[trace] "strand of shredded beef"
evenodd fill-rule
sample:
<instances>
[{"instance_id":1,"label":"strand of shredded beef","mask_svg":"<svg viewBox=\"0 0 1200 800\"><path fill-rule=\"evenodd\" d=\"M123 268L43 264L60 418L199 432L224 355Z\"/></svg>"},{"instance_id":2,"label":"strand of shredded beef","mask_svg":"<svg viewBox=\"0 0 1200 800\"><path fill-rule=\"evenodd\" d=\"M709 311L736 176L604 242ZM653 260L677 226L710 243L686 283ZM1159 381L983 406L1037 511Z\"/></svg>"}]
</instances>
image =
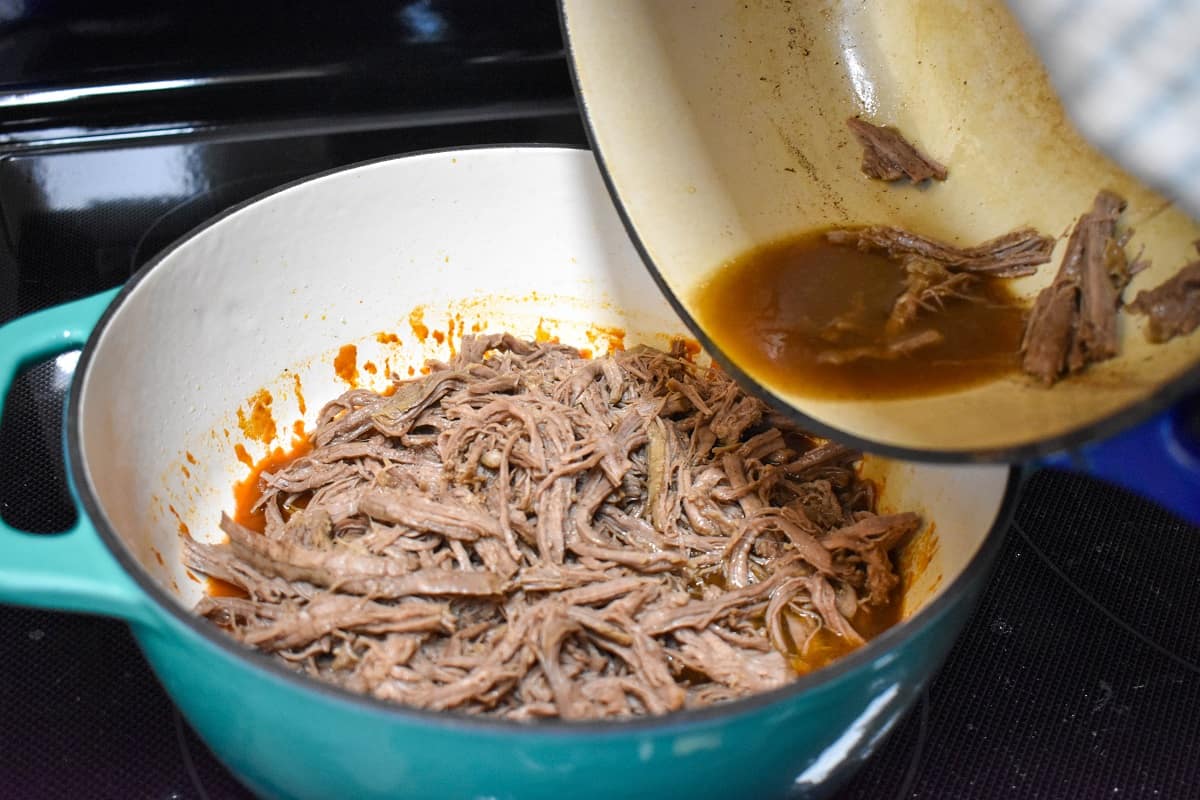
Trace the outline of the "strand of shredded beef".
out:
<instances>
[{"instance_id":1,"label":"strand of shredded beef","mask_svg":"<svg viewBox=\"0 0 1200 800\"><path fill-rule=\"evenodd\" d=\"M877 126L855 117L847 118L847 126L864 151L861 169L868 177L891 182L906 177L915 184L930 178L944 182L949 174L945 166L923 154L894 128Z\"/></svg>"},{"instance_id":2,"label":"strand of shredded beef","mask_svg":"<svg viewBox=\"0 0 1200 800\"><path fill-rule=\"evenodd\" d=\"M1127 307L1130 312L1147 316L1145 336L1151 343L1163 343L1177 336L1191 334L1200 324L1200 261L1194 261L1185 265L1173 276L1155 288L1141 291ZM1200 241L1195 244L1200 251Z\"/></svg>"},{"instance_id":3,"label":"strand of shredded beef","mask_svg":"<svg viewBox=\"0 0 1200 800\"><path fill-rule=\"evenodd\" d=\"M262 478L263 535L223 518L228 544L184 543L186 566L241 587L248 597L207 597L195 609L239 639L310 675L385 699L433 709L457 709L518 719L618 717L705 705L780 686L795 676L790 661L824 627L854 645L862 642L853 620L860 608L888 602L898 580L888 552L920 525L916 514L874 515L874 487L856 474L857 452L815 439L775 415L718 371L688 361L681 347L670 353L642 347L591 360L565 345L526 342L505 334L466 337L450 364L430 363L431 374L399 383L389 397L354 389L321 410L311 453Z\"/></svg>"},{"instance_id":4,"label":"strand of shredded beef","mask_svg":"<svg viewBox=\"0 0 1200 800\"><path fill-rule=\"evenodd\" d=\"M1048 386L1067 374L1079 372L1089 364L1111 358L1117 353L1118 337L1116 314L1121 302L1121 293L1131 277L1145 265L1136 261L1129 263L1124 252L1125 239L1116 236L1116 222L1126 204L1124 199L1108 191L1101 191L1096 196L1092 209L1079 218L1069 238L1060 268L1051 284L1041 291L1036 299L1026 327L1021 350L1023 369Z\"/></svg>"}]
</instances>

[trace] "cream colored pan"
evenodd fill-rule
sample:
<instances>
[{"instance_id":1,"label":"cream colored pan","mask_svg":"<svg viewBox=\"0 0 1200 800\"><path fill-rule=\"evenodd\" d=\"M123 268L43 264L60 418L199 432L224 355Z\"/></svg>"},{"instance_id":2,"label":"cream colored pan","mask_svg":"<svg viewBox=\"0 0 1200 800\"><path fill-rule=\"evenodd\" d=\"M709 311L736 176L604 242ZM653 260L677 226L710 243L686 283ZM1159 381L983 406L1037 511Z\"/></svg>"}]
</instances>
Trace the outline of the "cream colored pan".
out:
<instances>
[{"instance_id":1,"label":"cream colored pan","mask_svg":"<svg viewBox=\"0 0 1200 800\"><path fill-rule=\"evenodd\" d=\"M651 271L708 350L761 393L824 433L896 456L950 460L1017 460L1112 434L1177 401L1197 381L1200 333L1157 346L1145 342L1141 318L1121 315L1121 354L1047 390L1018 374L977 387L938 396L880 401L814 399L773 385L766 377L733 366L693 313L697 290L722 263L760 243L825 226L888 223L960 244L973 244L1028 224L1055 237L1065 233L1103 187L1129 200L1123 222L1136 230L1131 250L1143 249L1152 266L1126 289L1126 298L1159 283L1194 256L1200 225L1085 144L1070 125L1027 42L1001 0L890 0L883 2L608 0L563 0L563 20L577 85L595 148L614 198ZM897 127L951 169L948 181L925 188L871 181L859 171L862 153L844 125L850 115ZM1062 236L1050 264L1012 286L1030 301L1052 278L1066 245Z\"/></svg>"}]
</instances>

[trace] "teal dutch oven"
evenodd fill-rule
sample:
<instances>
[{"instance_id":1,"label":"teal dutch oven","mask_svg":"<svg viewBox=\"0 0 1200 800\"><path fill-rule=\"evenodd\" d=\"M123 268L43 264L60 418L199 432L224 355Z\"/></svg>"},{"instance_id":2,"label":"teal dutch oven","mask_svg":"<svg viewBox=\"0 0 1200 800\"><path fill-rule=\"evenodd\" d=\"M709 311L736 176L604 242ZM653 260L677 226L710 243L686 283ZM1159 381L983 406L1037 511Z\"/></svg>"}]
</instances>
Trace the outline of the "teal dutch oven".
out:
<instances>
[{"instance_id":1,"label":"teal dutch oven","mask_svg":"<svg viewBox=\"0 0 1200 800\"><path fill-rule=\"evenodd\" d=\"M449 340L474 326L550 335L601 351L620 328L627 343L659 343L686 329L640 263L588 151L533 146L433 152L368 163L283 187L226 213L168 248L120 289L21 318L0 328L0 397L23 364L83 346L66 410L66 458L80 521L63 535L36 535L0 528L0 601L124 619L159 679L189 722L223 763L255 792L281 798L545 798L821 796L830 793L881 742L942 662L986 581L1014 498L1015 472L1000 466L943 466L869 457L863 469L881 481L883 509L917 509L928 523L904 555L904 621L854 653L781 689L707 709L621 722L523 724L398 707L310 680L241 645L189 611L206 589L179 561L183 537L216 542L220 512L233 508L233 485L247 476L246 464L285 444L297 424L310 426L323 402L346 390L344 355L352 344L362 386L384 387L384 373L448 354Z\"/></svg>"}]
</instances>

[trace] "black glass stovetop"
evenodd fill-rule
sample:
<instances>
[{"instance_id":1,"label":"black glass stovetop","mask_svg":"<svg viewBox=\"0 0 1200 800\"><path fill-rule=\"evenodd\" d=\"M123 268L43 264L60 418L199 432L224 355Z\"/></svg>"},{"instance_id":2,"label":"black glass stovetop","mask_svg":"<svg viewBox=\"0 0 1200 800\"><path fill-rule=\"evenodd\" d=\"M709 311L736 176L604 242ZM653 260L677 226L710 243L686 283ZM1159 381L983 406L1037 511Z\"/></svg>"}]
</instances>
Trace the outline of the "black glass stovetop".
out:
<instances>
[{"instance_id":1,"label":"black glass stovetop","mask_svg":"<svg viewBox=\"0 0 1200 800\"><path fill-rule=\"evenodd\" d=\"M200 23L126 2L115 22L63 26L53 3L32 3L12 21L0 3L0 44L16 42L27 70L0 82L0 321L119 284L164 245L228 206L296 177L379 156L441 146L535 141L583 145L550 3L537 0L508 5L516 17L471 17L463 2L397 2L370 5L358 48L329 44L311 18L290 22L312 46L252 48L253 36L243 31L244 49L223 60L176 28ZM1200 798L1200 531L1121 491L1073 474L1043 471L1028 481L986 594L950 657L914 710L842 793L844 798ZM99 618L0 606L0 798L122 798L222 800L250 797L196 738L160 688L123 624ZM74 362L69 355L33 365L16 381L0 424L0 516L11 525L50 536L73 523L60 451L62 405ZM49 94L49 89L164 81L177 74L204 75L208 83L110 93ZM167 41L157 49L133 47L148 25ZM237 80L212 82L224 69Z\"/></svg>"}]
</instances>

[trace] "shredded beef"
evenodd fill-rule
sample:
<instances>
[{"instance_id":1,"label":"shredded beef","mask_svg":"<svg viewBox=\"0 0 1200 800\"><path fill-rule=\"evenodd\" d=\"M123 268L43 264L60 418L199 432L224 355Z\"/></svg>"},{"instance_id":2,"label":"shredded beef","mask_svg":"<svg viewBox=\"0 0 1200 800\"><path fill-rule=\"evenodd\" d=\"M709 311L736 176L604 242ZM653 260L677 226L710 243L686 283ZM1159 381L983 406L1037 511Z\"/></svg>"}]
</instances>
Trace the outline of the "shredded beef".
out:
<instances>
[{"instance_id":1,"label":"shredded beef","mask_svg":"<svg viewBox=\"0 0 1200 800\"><path fill-rule=\"evenodd\" d=\"M1146 338L1153 343L1165 342L1177 336L1187 335L1200 326L1200 260L1184 265L1173 277L1153 289L1140 291L1134 300L1127 307L1129 311L1147 316L1145 332ZM1196 246L1200 250L1200 241Z\"/></svg>"},{"instance_id":2,"label":"shredded beef","mask_svg":"<svg viewBox=\"0 0 1200 800\"><path fill-rule=\"evenodd\" d=\"M906 329L924 312L934 312L943 308L947 302L954 300L974 301L977 297L970 292L978 280L972 273L963 272L953 273L943 264L917 256L910 256L903 261L904 279L904 290L894 303L890 316L885 325L885 332L894 337Z\"/></svg>"},{"instance_id":3,"label":"shredded beef","mask_svg":"<svg viewBox=\"0 0 1200 800\"><path fill-rule=\"evenodd\" d=\"M1095 199L1092 209L1079 218L1069 238L1060 268L1053 282L1039 293L1028 320L1021 349L1023 370L1045 384L1052 384L1065 375L1082 371L1088 364L1112 358L1117 353L1118 337L1116 317L1123 289L1141 265L1128 262L1124 250L1125 240L1116 236L1116 221L1125 207L1125 200L1109 191L1101 191Z\"/></svg>"},{"instance_id":4,"label":"shredded beef","mask_svg":"<svg viewBox=\"0 0 1200 800\"><path fill-rule=\"evenodd\" d=\"M1054 238L1042 235L1032 228L1021 228L969 248L961 248L894 227L877 225L861 228L828 231L826 237L832 243L856 246L860 249L880 251L895 259L902 260L915 257L942 265L952 272L964 272L1003 278L1017 277L1034 274L1038 265L1049 262L1054 246Z\"/></svg>"},{"instance_id":5,"label":"shredded beef","mask_svg":"<svg viewBox=\"0 0 1200 800\"><path fill-rule=\"evenodd\" d=\"M319 414L311 452L262 477L260 501L268 523L262 534L222 517L227 544L183 543L186 566L239 587L246 597L206 597L195 610L243 641L312 676L397 703L529 720L658 714L739 697L785 684L813 635L824 627L853 647L863 641L853 622L859 611L891 602L898 578L888 553L920 525L915 514L875 516L873 486L855 471L860 453L810 436L771 412L715 368L696 365L679 348L669 353L642 347L591 360L560 344L527 342L505 335L467 336L450 364L430 363L430 374L398 383L389 397L355 389L330 402Z\"/></svg>"},{"instance_id":6,"label":"shredded beef","mask_svg":"<svg viewBox=\"0 0 1200 800\"><path fill-rule=\"evenodd\" d=\"M915 184L930 178L940 181L946 180L948 173L946 167L924 155L894 128L876 126L858 118L852 117L847 120L847 125L864 150L862 170L869 177L886 181L895 181L906 177Z\"/></svg>"}]
</instances>

